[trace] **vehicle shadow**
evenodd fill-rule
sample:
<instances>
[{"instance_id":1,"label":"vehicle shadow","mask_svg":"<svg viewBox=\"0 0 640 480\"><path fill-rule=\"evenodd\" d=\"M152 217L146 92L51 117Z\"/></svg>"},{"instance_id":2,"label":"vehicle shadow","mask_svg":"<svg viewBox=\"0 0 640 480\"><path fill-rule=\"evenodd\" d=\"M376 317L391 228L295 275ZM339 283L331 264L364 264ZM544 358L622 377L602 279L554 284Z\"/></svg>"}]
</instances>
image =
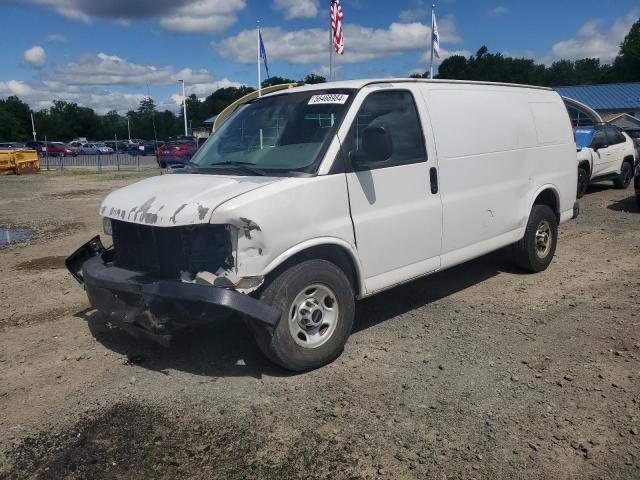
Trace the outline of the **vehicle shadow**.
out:
<instances>
[{"instance_id":1,"label":"vehicle shadow","mask_svg":"<svg viewBox=\"0 0 640 480\"><path fill-rule=\"evenodd\" d=\"M385 321L469 288L501 273L508 273L520 275L528 274L511 264L507 249L503 249L444 271L430 275L358 302L356 308L356 322L354 326L354 332L361 331L374 326Z\"/></svg>"},{"instance_id":2,"label":"vehicle shadow","mask_svg":"<svg viewBox=\"0 0 640 480\"><path fill-rule=\"evenodd\" d=\"M170 347L166 348L147 340L134 338L122 330L106 325L103 315L91 308L80 312L74 316L85 319L93 336L107 349L126 356L131 363L144 368L169 374L170 369L207 377L236 377L289 376L294 374L273 365L259 350L249 330L239 317L235 316L213 323L207 327L185 332L175 337ZM501 273L526 274L509 264L505 251L498 251L449 270L426 277L393 289L357 303L354 333L362 331L412 310L466 289Z\"/></svg>"},{"instance_id":3,"label":"vehicle shadow","mask_svg":"<svg viewBox=\"0 0 640 480\"><path fill-rule=\"evenodd\" d=\"M640 208L637 203L635 195L634 195L622 200L614 202L607 206L608 209L615 211L621 212L625 212L640 213Z\"/></svg>"},{"instance_id":4,"label":"vehicle shadow","mask_svg":"<svg viewBox=\"0 0 640 480\"><path fill-rule=\"evenodd\" d=\"M585 195L587 195L597 193L608 190L611 190L615 188L612 182L610 181L605 181L602 183L593 183L588 185Z\"/></svg>"}]
</instances>

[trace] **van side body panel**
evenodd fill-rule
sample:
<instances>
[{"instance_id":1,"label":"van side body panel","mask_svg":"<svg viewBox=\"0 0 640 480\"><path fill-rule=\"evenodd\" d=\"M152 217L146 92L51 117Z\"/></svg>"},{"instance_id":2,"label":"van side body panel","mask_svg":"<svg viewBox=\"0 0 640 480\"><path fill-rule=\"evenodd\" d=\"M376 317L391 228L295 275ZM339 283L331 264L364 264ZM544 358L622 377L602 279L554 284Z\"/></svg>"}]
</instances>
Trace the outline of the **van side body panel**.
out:
<instances>
[{"instance_id":1,"label":"van side body panel","mask_svg":"<svg viewBox=\"0 0 640 480\"><path fill-rule=\"evenodd\" d=\"M543 185L553 190L559 201L560 219L564 221L571 217L576 195L577 173L575 166L575 146L568 115L560 96L553 91L485 85L422 84L422 88L431 115L438 157L443 209L442 267L446 268L518 241L524 233L532 206Z\"/></svg>"}]
</instances>

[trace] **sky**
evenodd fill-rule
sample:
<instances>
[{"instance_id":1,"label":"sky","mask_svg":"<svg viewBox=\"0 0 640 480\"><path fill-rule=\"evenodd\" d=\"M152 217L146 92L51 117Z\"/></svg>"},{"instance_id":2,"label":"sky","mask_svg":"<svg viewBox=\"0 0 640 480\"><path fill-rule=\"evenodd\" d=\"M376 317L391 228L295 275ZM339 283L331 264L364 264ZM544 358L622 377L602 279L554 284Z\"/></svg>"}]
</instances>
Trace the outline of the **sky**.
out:
<instances>
[{"instance_id":1,"label":"sky","mask_svg":"<svg viewBox=\"0 0 640 480\"><path fill-rule=\"evenodd\" d=\"M0 0L0 66L0 98L16 94L35 110L49 107L54 99L71 101L94 108L98 112L134 110L143 97L152 96L159 107L177 112L182 98L178 79L185 79L187 92L203 98L222 86L256 85L256 23L260 21L271 74L300 80L309 73L328 74L329 0ZM609 63L616 55L620 43L640 13L640 0L539 0L535 2L516 0L436 0L436 9L442 59L453 54L470 55L486 44L490 51L515 56L526 56L548 64L559 58L572 59L594 57ZM344 13L345 54L336 58L336 78L343 79L404 76L428 70L431 4L423 0L341 0Z\"/></svg>"}]
</instances>

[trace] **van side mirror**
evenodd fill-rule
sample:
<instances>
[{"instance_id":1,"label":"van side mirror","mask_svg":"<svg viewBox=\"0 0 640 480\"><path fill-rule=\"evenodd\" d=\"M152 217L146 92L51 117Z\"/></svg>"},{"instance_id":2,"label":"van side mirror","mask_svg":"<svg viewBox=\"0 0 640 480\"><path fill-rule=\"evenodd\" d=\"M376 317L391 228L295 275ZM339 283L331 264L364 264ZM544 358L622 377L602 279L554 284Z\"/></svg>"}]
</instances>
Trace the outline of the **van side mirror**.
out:
<instances>
[{"instance_id":1,"label":"van side mirror","mask_svg":"<svg viewBox=\"0 0 640 480\"><path fill-rule=\"evenodd\" d=\"M351 151L349 157L354 163L361 166L365 166L372 163L377 163L386 161L390 159L393 153L393 144L391 136L387 130L383 127L366 127L362 134L362 149L359 151L355 150Z\"/></svg>"},{"instance_id":2,"label":"van side mirror","mask_svg":"<svg viewBox=\"0 0 640 480\"><path fill-rule=\"evenodd\" d=\"M366 127L363 132L362 148L369 161L376 162L380 162L388 160L393 155L393 143L390 133L383 127Z\"/></svg>"}]
</instances>

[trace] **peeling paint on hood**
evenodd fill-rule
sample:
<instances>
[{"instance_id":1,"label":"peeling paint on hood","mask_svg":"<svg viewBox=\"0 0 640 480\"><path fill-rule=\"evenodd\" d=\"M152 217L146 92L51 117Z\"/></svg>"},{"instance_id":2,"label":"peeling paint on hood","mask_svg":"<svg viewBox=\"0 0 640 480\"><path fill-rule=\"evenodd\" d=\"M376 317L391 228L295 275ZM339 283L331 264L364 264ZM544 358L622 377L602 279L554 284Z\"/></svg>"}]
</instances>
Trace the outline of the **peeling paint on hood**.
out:
<instances>
[{"instance_id":1,"label":"peeling paint on hood","mask_svg":"<svg viewBox=\"0 0 640 480\"><path fill-rule=\"evenodd\" d=\"M279 177L251 177L181 174L159 176L147 179L115 191L108 195L101 205L100 214L106 217L135 223L162 226L175 226L208 223L215 209L227 201L245 193L284 179Z\"/></svg>"}]
</instances>

